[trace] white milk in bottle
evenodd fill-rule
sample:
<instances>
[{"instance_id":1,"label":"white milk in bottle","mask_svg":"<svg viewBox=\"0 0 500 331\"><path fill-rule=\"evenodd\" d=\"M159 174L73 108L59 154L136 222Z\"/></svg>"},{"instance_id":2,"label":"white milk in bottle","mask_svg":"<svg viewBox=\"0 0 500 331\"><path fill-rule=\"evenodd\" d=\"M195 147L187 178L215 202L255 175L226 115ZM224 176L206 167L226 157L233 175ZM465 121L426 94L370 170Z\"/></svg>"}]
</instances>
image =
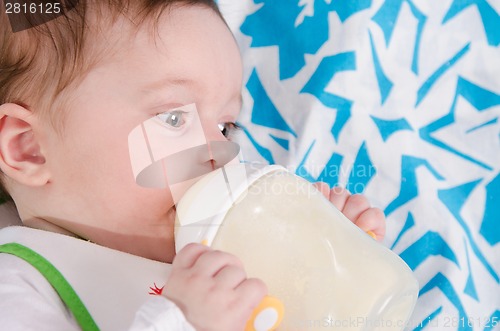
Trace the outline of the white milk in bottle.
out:
<instances>
[{"instance_id":1,"label":"white milk in bottle","mask_svg":"<svg viewBox=\"0 0 500 331\"><path fill-rule=\"evenodd\" d=\"M252 164L223 167L206 175L187 191L177 206L176 246L178 250L190 242L205 243L213 248L234 254L242 260L248 276L262 279L268 287L269 295L277 299L282 303L284 310L274 314L265 309L264 313L255 316L247 330L262 330L275 329L283 331L308 330L402 330L409 318L418 296L418 284L410 269L398 256L365 233L350 221L307 181L292 174L280 166L258 166ZM273 325L280 314L283 319Z\"/></svg>"}]
</instances>

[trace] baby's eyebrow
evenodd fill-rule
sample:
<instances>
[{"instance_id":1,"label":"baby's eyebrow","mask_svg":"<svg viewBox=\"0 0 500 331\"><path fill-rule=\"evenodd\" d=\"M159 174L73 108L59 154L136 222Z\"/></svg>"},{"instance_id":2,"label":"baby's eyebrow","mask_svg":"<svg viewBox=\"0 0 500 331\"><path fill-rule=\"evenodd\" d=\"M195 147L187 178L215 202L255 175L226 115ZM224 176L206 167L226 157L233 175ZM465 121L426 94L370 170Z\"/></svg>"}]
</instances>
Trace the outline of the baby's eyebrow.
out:
<instances>
[{"instance_id":1,"label":"baby's eyebrow","mask_svg":"<svg viewBox=\"0 0 500 331\"><path fill-rule=\"evenodd\" d=\"M141 91L143 91L146 93L151 91L155 91L166 87L174 85L179 86L190 86L195 85L195 81L190 79L181 78L177 78L167 77L145 85L141 87Z\"/></svg>"},{"instance_id":2,"label":"baby's eyebrow","mask_svg":"<svg viewBox=\"0 0 500 331\"><path fill-rule=\"evenodd\" d=\"M167 95L172 95L172 93L178 93L185 94L185 91L192 90L196 88L197 84L195 80L188 79L182 78L176 78L168 77L162 79L147 83L139 87L139 95L142 100L142 102L150 107L156 106L160 103L164 103Z\"/></svg>"},{"instance_id":3,"label":"baby's eyebrow","mask_svg":"<svg viewBox=\"0 0 500 331\"><path fill-rule=\"evenodd\" d=\"M195 80L187 78L168 77L143 85L140 89L141 93L146 97L151 96L155 97L157 91L166 89L173 86L177 87L186 88L190 88L190 89L198 87L203 92L203 87ZM238 106L238 111L240 111L243 105L243 97L240 89L231 98L232 103L236 102Z\"/></svg>"}]
</instances>

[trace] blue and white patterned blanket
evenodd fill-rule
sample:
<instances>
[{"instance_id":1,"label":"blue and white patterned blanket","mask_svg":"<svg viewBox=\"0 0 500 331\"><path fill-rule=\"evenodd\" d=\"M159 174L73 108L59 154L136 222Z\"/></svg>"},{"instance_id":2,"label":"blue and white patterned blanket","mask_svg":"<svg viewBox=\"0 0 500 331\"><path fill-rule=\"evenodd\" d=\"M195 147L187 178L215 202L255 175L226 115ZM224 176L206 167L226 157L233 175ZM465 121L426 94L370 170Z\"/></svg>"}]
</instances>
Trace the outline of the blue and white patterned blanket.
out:
<instances>
[{"instance_id":1,"label":"blue and white patterned blanket","mask_svg":"<svg viewBox=\"0 0 500 331\"><path fill-rule=\"evenodd\" d=\"M244 109L239 122L245 127L241 142L246 159L282 164L309 180L344 185L352 192L366 194L374 205L386 211L388 231L385 244L401 256L414 271L420 283L420 296L408 329L500 330L500 0L367 0L351 1L327 0L219 0L219 5L240 45L245 66Z\"/></svg>"}]
</instances>

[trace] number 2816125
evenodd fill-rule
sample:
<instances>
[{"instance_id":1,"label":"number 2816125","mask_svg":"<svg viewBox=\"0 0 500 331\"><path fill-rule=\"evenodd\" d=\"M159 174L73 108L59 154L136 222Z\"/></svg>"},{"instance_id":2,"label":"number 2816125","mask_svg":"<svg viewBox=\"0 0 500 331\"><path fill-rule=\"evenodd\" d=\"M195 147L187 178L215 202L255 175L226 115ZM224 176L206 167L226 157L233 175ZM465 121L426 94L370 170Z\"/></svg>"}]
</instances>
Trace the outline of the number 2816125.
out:
<instances>
[{"instance_id":1,"label":"number 2816125","mask_svg":"<svg viewBox=\"0 0 500 331\"><path fill-rule=\"evenodd\" d=\"M50 3L52 2L40 3L27 3L9 2L5 2L5 13L8 14L58 14L62 12L62 7L60 2L56 2Z\"/></svg>"}]
</instances>

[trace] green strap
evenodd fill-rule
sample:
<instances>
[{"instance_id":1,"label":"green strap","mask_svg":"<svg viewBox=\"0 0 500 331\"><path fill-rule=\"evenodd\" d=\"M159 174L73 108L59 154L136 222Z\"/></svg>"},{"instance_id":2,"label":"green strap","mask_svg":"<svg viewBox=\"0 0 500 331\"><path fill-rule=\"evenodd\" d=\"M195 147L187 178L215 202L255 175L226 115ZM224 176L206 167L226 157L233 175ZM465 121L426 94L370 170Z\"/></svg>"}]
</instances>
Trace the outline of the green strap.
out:
<instances>
[{"instance_id":1,"label":"green strap","mask_svg":"<svg viewBox=\"0 0 500 331\"><path fill-rule=\"evenodd\" d=\"M99 331L98 327L83 303L72 287L58 270L48 261L43 257L29 248L17 243L7 243L9 244L0 245L0 253L5 253L14 255L26 261L39 271L48 281L56 291L62 300L73 314L77 322L83 331Z\"/></svg>"}]
</instances>

